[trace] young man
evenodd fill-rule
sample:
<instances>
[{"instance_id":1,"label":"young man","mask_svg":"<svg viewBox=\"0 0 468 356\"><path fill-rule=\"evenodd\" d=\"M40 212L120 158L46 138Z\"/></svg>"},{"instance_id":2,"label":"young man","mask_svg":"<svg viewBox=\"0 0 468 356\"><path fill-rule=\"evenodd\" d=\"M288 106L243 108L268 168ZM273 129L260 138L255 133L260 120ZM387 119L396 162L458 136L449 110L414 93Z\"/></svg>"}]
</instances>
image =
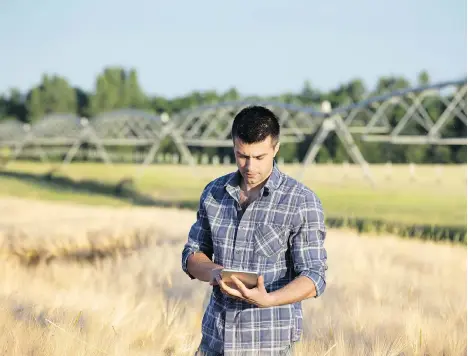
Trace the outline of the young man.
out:
<instances>
[{"instance_id":1,"label":"young man","mask_svg":"<svg viewBox=\"0 0 468 356\"><path fill-rule=\"evenodd\" d=\"M234 119L232 130L234 149L238 170L216 179L208 184L201 195L197 218L190 230L187 242L182 253L182 269L193 279L208 282L214 287L202 323L202 339L197 355L290 355L293 343L300 339L302 332L302 300L319 296L324 292L326 284L327 254L324 244L326 232L321 202L314 192L280 171L274 159L279 149L280 128L277 117L265 107L251 106L240 111ZM221 268L237 269L259 273L258 286L248 290L238 279L235 287L230 287L219 277Z\"/></svg>"}]
</instances>

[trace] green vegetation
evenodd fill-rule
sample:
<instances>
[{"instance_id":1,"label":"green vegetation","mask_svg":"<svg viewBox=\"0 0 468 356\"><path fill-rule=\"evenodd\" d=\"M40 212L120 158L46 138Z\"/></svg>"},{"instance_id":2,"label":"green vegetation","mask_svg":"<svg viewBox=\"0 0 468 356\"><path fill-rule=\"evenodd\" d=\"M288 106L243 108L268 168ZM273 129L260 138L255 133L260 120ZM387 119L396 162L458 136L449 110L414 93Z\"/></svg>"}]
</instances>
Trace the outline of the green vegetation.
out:
<instances>
[{"instance_id":1,"label":"green vegetation","mask_svg":"<svg viewBox=\"0 0 468 356\"><path fill-rule=\"evenodd\" d=\"M304 183L316 192L323 202L329 226L355 228L361 231L391 232L403 236L416 236L424 238L466 241L466 165L443 166L443 171L433 166L416 166L413 177L407 165L393 166L390 176L387 166L370 166L376 182L376 187L371 187L363 178L359 167L353 166L346 168L340 165L318 165L309 168L303 179ZM211 179L234 170L235 166L199 166L195 168L178 165L154 165L149 167L138 177L138 165L116 165L109 167L101 164L77 163L69 165L64 172L57 172L47 175L53 167L41 164L16 162L10 165L8 170L0 171L0 194L54 200L65 200L95 204L125 205L130 204L147 205L176 206L195 209L202 189ZM286 165L280 168L293 177L300 166Z\"/></svg>"},{"instance_id":2,"label":"green vegetation","mask_svg":"<svg viewBox=\"0 0 468 356\"><path fill-rule=\"evenodd\" d=\"M355 79L327 92L320 91L307 81L296 92L282 93L267 97L241 95L234 87L222 93L214 91L194 91L181 97L169 98L158 96L150 96L141 89L137 71L116 67L105 68L96 78L94 91L88 92L76 87L60 76L45 74L39 84L24 93L14 89L6 95L0 95L0 121L12 119L33 124L49 113L70 113L91 118L101 113L124 108L135 108L158 114L165 112L172 115L187 109L228 101L245 100L263 100L319 108L323 101L328 100L334 108L346 106L372 96L381 95L397 90L430 84L430 75L424 71L420 73L417 81L412 83L404 77L389 76L380 78L372 88L366 88L361 79ZM466 163L466 146L396 145L380 143L361 142L356 135L357 144L368 163L384 163L388 161L395 163ZM317 157L317 162L324 163L331 161L339 164L346 159L346 152L335 135L329 135ZM291 143L283 145L280 155L288 163L302 160L314 136L310 135L300 144ZM426 118L436 121L446 108L446 104L434 95L424 99L422 103L427 113ZM442 137L467 137L466 124L457 119L446 122L441 132ZM389 105L384 113L394 128L407 112L403 105ZM232 153L228 148L193 148L194 153L204 153L211 157L215 155L222 156ZM426 130L418 124L410 124L400 134L427 134ZM168 140L162 143L160 153L177 153L176 146ZM136 153L138 149L131 147L122 149L111 148L114 151ZM370 118L361 117L359 113L353 122L362 124L367 122ZM448 101L454 95L447 94Z\"/></svg>"}]
</instances>

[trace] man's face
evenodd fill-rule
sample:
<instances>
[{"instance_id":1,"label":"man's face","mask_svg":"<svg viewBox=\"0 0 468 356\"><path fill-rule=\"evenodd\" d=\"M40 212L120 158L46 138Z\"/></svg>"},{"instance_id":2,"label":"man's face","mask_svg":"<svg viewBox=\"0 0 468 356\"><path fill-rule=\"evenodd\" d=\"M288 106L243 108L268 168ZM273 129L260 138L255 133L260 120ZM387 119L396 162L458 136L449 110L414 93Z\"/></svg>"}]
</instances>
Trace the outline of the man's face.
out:
<instances>
[{"instance_id":1,"label":"man's face","mask_svg":"<svg viewBox=\"0 0 468 356\"><path fill-rule=\"evenodd\" d=\"M237 137L234 141L234 150L237 166L244 179L244 181L249 187L253 187L261 183L269 177L273 166L273 160L279 149L279 141L274 147L271 136L268 136L264 141L252 144L247 144L243 142Z\"/></svg>"}]
</instances>

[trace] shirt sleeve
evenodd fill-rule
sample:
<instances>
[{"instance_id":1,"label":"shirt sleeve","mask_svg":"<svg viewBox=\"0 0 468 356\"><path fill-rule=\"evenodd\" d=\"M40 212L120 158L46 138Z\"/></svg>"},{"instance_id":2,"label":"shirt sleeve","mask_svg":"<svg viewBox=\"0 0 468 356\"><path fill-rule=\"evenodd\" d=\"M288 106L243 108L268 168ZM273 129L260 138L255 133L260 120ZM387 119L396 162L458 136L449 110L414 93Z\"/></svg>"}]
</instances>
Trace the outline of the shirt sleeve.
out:
<instances>
[{"instance_id":1,"label":"shirt sleeve","mask_svg":"<svg viewBox=\"0 0 468 356\"><path fill-rule=\"evenodd\" d=\"M324 246L326 231L322 205L318 197L312 191L308 191L302 196L304 197L299 209L299 215L300 221L299 225L291 239L291 250L294 267L296 273L301 276L305 276L311 279L315 285L316 291L316 298L323 294L326 288L327 252Z\"/></svg>"},{"instance_id":2,"label":"shirt sleeve","mask_svg":"<svg viewBox=\"0 0 468 356\"><path fill-rule=\"evenodd\" d=\"M191 255L197 252L203 252L208 258L212 259L213 253L213 246L210 227L204 204L204 202L208 188L207 186L201 196L196 216L196 222L192 225L188 235L188 239L182 251L182 270L192 279L196 279L188 271L187 265L188 259Z\"/></svg>"}]
</instances>

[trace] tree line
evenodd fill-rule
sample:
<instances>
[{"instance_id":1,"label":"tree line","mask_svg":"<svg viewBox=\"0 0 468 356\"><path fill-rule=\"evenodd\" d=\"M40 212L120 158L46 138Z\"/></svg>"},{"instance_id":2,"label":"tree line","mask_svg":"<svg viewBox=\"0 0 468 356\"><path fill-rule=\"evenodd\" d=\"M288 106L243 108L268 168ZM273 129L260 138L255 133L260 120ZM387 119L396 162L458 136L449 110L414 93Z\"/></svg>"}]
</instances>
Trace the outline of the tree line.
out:
<instances>
[{"instance_id":1,"label":"tree line","mask_svg":"<svg viewBox=\"0 0 468 356\"><path fill-rule=\"evenodd\" d=\"M103 112L124 108L131 108L149 110L159 114L164 113L173 114L186 109L227 101L243 100L264 100L320 107L321 102L328 100L334 108L356 103L366 98L416 86L430 84L430 75L425 71L420 72L416 83L412 83L402 76L387 76L379 78L373 88L366 88L362 80L356 78L327 92L319 91L307 80L297 92L289 92L267 97L245 97L234 87L222 92L212 90L191 92L179 97L169 98L157 95L149 95L140 87L137 70L132 69L128 70L118 67L107 67L96 77L94 90L89 92L73 85L61 76L44 74L39 84L24 93L14 88L8 93L0 95L0 120L18 120L25 123L33 123L50 113L74 113L80 116L91 117ZM390 161L394 163L466 163L466 146L410 145L395 145L384 143L363 142L356 136L356 142L368 163L381 163ZM321 149L316 160L320 162L342 162L349 159L347 154L336 135L330 135ZM298 144L284 144L279 155L287 162L302 161L313 136ZM467 137L466 126L457 119L444 127L446 137ZM445 109L443 102L434 98L423 102L430 117L435 121ZM404 109L397 106L386 112L391 124L395 126L405 113ZM197 148L197 153L222 156L232 154L228 148ZM167 141L161 149L163 153L173 153L178 149ZM422 127L412 127L413 134L424 133Z\"/></svg>"}]
</instances>

